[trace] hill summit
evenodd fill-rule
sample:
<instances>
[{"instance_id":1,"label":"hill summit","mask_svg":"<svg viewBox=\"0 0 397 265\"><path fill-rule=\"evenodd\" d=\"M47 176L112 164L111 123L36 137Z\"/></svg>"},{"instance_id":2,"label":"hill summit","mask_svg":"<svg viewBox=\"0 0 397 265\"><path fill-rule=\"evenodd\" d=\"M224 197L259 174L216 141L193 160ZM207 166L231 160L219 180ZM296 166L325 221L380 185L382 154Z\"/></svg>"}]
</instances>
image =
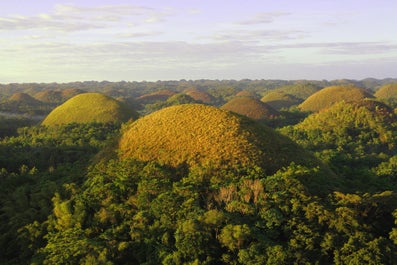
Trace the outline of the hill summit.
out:
<instances>
[{"instance_id":1,"label":"hill summit","mask_svg":"<svg viewBox=\"0 0 397 265\"><path fill-rule=\"evenodd\" d=\"M206 165L216 168L232 168L260 166L265 172L272 173L294 161L298 164L309 165L318 165L317 160L286 137L265 126L254 121L211 106L196 104L186 104L173 106L154 112L135 121L124 132L119 142L119 154L122 159L131 158L143 161L156 161L160 163L175 166L186 164L190 166L199 165Z\"/></svg>"},{"instance_id":2,"label":"hill summit","mask_svg":"<svg viewBox=\"0 0 397 265\"><path fill-rule=\"evenodd\" d=\"M333 86L327 87L315 93L309 97L303 102L299 106L300 109L304 111L311 111L315 112L329 107L338 102L342 101L350 103L353 102L359 102L367 98L374 98L369 92L364 89L357 87L353 85L340 85L338 86Z\"/></svg>"},{"instance_id":3,"label":"hill summit","mask_svg":"<svg viewBox=\"0 0 397 265\"><path fill-rule=\"evenodd\" d=\"M250 97L235 97L221 107L221 109L224 109L253 119L258 120L272 119L279 116L279 112L274 109L267 104L257 99Z\"/></svg>"},{"instance_id":4,"label":"hill summit","mask_svg":"<svg viewBox=\"0 0 397 265\"><path fill-rule=\"evenodd\" d=\"M100 122L104 123L111 122L124 122L132 118L136 118L137 116L136 112L115 99L99 93L84 93L75 96L53 110L44 120L42 124L47 126L72 123L81 123Z\"/></svg>"}]
</instances>

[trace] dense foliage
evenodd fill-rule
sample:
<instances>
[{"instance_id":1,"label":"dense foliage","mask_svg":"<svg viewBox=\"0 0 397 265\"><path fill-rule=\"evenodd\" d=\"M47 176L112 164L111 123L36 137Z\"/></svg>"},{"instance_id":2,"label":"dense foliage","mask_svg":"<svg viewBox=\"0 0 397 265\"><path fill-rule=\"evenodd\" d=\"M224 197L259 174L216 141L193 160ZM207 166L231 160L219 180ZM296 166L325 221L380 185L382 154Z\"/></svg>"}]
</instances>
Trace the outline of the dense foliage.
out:
<instances>
[{"instance_id":1,"label":"dense foliage","mask_svg":"<svg viewBox=\"0 0 397 265\"><path fill-rule=\"evenodd\" d=\"M178 105L197 102L183 93L178 93L168 99L142 105L142 113L154 112L127 124L90 122L38 127L37 121L12 116L0 119L0 264L261 264L394 264L397 259L397 119L392 106L372 100L352 102L341 101L319 112L311 114L285 108L280 119L272 123L276 131L258 122L206 105ZM352 84L375 90L386 82L368 79L358 82L347 80L305 82L274 80L217 80L146 82L91 82L64 84L18 84L0 85L1 98L7 101L14 92L30 92L35 95L43 89L77 89L101 92L123 98L136 97L167 89L180 92L195 87L212 95L215 105L220 106L243 90L261 95L278 88L289 89L298 83L298 87L312 89L331 85ZM47 98L53 96L61 104L59 93L49 93ZM218 158L222 167L213 163Z\"/></svg>"}]
</instances>

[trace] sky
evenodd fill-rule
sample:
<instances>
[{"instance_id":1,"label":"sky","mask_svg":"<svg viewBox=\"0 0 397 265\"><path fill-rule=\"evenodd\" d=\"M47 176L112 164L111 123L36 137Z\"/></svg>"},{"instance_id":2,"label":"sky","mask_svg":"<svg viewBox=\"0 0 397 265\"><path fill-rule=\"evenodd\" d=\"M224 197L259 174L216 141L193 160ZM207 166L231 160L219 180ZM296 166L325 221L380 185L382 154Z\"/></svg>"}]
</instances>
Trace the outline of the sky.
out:
<instances>
[{"instance_id":1,"label":"sky","mask_svg":"<svg viewBox=\"0 0 397 265\"><path fill-rule=\"evenodd\" d=\"M138 81L216 79L305 79L318 80L380 78L397 78L397 1L393 0L207 0L45 0L38 1L17 0L0 0L0 83L96 81Z\"/></svg>"}]
</instances>

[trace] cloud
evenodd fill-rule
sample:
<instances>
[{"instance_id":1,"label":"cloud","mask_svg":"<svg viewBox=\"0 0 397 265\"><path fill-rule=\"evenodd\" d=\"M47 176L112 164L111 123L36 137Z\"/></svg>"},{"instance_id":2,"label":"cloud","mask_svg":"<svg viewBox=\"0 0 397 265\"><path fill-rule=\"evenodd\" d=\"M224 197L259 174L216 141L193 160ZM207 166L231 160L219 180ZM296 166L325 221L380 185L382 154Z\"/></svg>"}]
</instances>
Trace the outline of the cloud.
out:
<instances>
[{"instance_id":1,"label":"cloud","mask_svg":"<svg viewBox=\"0 0 397 265\"><path fill-rule=\"evenodd\" d=\"M135 20L139 23L149 22L156 22L163 21L169 14L169 13L146 7L129 5L101 6L92 7L68 5L57 5L52 13L46 14L41 14L30 16L11 16L0 18L0 31L25 30L47 30L67 32L80 31L95 29L111 28L117 23L122 23L128 21Z\"/></svg>"},{"instance_id":2,"label":"cloud","mask_svg":"<svg viewBox=\"0 0 397 265\"><path fill-rule=\"evenodd\" d=\"M265 13L261 13L257 14L253 17L249 19L240 21L235 24L243 25L247 25L264 24L272 23L275 19L279 17L284 16L290 15L290 13L286 12L269 12Z\"/></svg>"},{"instance_id":3,"label":"cloud","mask_svg":"<svg viewBox=\"0 0 397 265\"><path fill-rule=\"evenodd\" d=\"M221 32L216 33L213 38L214 40L229 41L234 41L238 40L248 42L250 41L257 42L273 41L275 40L279 41L295 39L299 39L303 38L306 34L305 32L296 30L231 30L227 31Z\"/></svg>"},{"instance_id":4,"label":"cloud","mask_svg":"<svg viewBox=\"0 0 397 265\"><path fill-rule=\"evenodd\" d=\"M397 50L397 44L388 42L327 42L323 43L306 43L288 44L284 44L272 46L273 49L318 49L321 53L326 54L352 55L382 54Z\"/></svg>"}]
</instances>

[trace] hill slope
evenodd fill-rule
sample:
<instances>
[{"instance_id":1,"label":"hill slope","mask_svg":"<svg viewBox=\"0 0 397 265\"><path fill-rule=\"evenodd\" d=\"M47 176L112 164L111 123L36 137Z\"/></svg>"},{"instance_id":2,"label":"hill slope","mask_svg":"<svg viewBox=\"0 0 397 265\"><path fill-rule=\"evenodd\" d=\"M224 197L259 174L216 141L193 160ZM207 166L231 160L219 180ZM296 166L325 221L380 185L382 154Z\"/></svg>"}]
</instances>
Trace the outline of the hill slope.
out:
<instances>
[{"instance_id":1,"label":"hill slope","mask_svg":"<svg viewBox=\"0 0 397 265\"><path fill-rule=\"evenodd\" d=\"M388 99L390 98L397 99L397 83L393 83L395 84L388 84L384 85L378 89L375 93L375 97L382 99Z\"/></svg>"},{"instance_id":2,"label":"hill slope","mask_svg":"<svg viewBox=\"0 0 397 265\"><path fill-rule=\"evenodd\" d=\"M304 111L311 111L315 112L329 107L336 103L341 101L350 102L358 102L363 100L366 98L374 98L371 94L365 90L361 88L356 87L352 85L342 85L338 86L333 86L327 87L315 93L309 97L303 102L299 106L300 109Z\"/></svg>"},{"instance_id":3,"label":"hill slope","mask_svg":"<svg viewBox=\"0 0 397 265\"><path fill-rule=\"evenodd\" d=\"M48 126L60 124L77 123L104 122L102 123L113 122L123 122L132 118L136 118L137 116L135 112L120 102L114 99L99 93L83 93L75 96L53 110L45 119L41 124Z\"/></svg>"},{"instance_id":4,"label":"hill slope","mask_svg":"<svg viewBox=\"0 0 397 265\"><path fill-rule=\"evenodd\" d=\"M242 166L261 166L267 173L272 173L294 161L298 164L312 165L318 165L317 160L290 140L274 131L251 120L236 116L229 112L211 106L196 104L186 104L165 108L137 120L125 131L120 140L119 145L120 157L125 158L132 158L144 161L155 161L173 166L177 166L186 163L190 165L207 165L217 168L238 168Z\"/></svg>"},{"instance_id":5,"label":"hill slope","mask_svg":"<svg viewBox=\"0 0 397 265\"><path fill-rule=\"evenodd\" d=\"M277 111L265 103L257 99L250 97L235 97L221 107L221 109L227 110L257 120L272 119L279 115Z\"/></svg>"}]
</instances>

